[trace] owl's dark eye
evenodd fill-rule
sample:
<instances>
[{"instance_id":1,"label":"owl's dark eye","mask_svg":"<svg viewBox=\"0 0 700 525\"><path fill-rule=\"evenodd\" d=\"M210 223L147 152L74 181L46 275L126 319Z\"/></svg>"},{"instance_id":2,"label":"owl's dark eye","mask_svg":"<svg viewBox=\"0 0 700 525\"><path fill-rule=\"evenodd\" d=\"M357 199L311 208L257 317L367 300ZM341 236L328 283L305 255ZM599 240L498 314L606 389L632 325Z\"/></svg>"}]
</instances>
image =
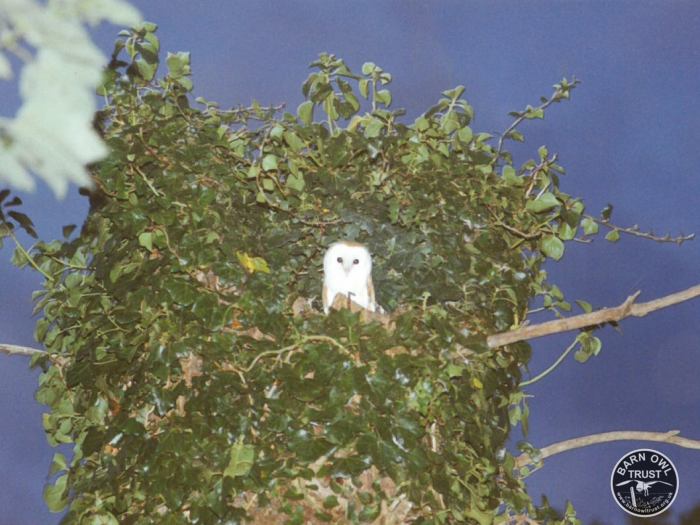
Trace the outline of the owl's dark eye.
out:
<instances>
[{"instance_id":1,"label":"owl's dark eye","mask_svg":"<svg viewBox=\"0 0 700 525\"><path fill-rule=\"evenodd\" d=\"M358 259L354 259L353 262L354 266L355 265L359 264L359 260Z\"/></svg>"},{"instance_id":2,"label":"owl's dark eye","mask_svg":"<svg viewBox=\"0 0 700 525\"><path fill-rule=\"evenodd\" d=\"M343 260L343 258L342 257L338 257L337 260L337 262L342 264Z\"/></svg>"}]
</instances>

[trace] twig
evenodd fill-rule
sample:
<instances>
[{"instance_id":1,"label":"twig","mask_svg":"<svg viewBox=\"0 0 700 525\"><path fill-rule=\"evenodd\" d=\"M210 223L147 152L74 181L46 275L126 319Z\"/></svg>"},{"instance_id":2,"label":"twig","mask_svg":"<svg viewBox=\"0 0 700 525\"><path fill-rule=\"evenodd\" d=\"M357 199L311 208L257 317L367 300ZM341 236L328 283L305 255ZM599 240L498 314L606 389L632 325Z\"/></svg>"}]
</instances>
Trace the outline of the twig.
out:
<instances>
[{"instance_id":1,"label":"twig","mask_svg":"<svg viewBox=\"0 0 700 525\"><path fill-rule=\"evenodd\" d=\"M552 365L542 372L536 376L528 380L520 382L521 387L530 385L544 378L559 366L570 352L575 348L579 341L575 339L565 350L560 356Z\"/></svg>"},{"instance_id":2,"label":"twig","mask_svg":"<svg viewBox=\"0 0 700 525\"><path fill-rule=\"evenodd\" d=\"M695 298L700 296L700 284L684 290L646 303L633 304L640 293L640 290L627 298L623 304L613 308L606 308L593 312L525 327L511 331L488 336L487 341L489 348L495 348L520 341L533 339L539 337L612 322L616 322L630 316L642 317L654 311Z\"/></svg>"},{"instance_id":3,"label":"twig","mask_svg":"<svg viewBox=\"0 0 700 525\"><path fill-rule=\"evenodd\" d=\"M661 243L674 243L680 245L684 242L695 239L695 234L683 235L672 237L668 234L661 236L656 235L651 232L643 232L639 230L639 226L635 225L626 228L614 225L608 221L588 215L585 215L585 217L611 230L616 231Z\"/></svg>"},{"instance_id":4,"label":"twig","mask_svg":"<svg viewBox=\"0 0 700 525\"><path fill-rule=\"evenodd\" d=\"M527 117L527 115L534 111L545 110L552 104L555 102L560 102L564 98L564 94L571 89L562 89L562 86L557 85L554 92L550 98L545 100L541 105L535 108L526 109L525 111L521 112L514 122L508 127L500 137L497 146L496 151L491 163L495 165L501 155L504 141ZM575 87L579 82L578 80L574 80L571 87Z\"/></svg>"},{"instance_id":5,"label":"twig","mask_svg":"<svg viewBox=\"0 0 700 525\"><path fill-rule=\"evenodd\" d=\"M213 108L217 114L230 115L238 116L242 115L249 120L267 121L268 115L263 118L253 115L256 111L267 112L270 117L279 112L285 109L286 105L285 103L281 103L281 104L264 107L262 107L258 110L250 107L245 107L241 106L225 110Z\"/></svg>"},{"instance_id":6,"label":"twig","mask_svg":"<svg viewBox=\"0 0 700 525\"><path fill-rule=\"evenodd\" d=\"M542 236L544 232L539 231L534 233L529 233L523 232L497 219L494 223L495 225L503 228L509 232L522 238L528 240L536 239Z\"/></svg>"},{"instance_id":7,"label":"twig","mask_svg":"<svg viewBox=\"0 0 700 525\"><path fill-rule=\"evenodd\" d=\"M140 167L134 164L132 166L134 170L139 174L145 183L151 191L156 197L161 197L164 195L156 189L148 178L145 174L140 168Z\"/></svg>"},{"instance_id":8,"label":"twig","mask_svg":"<svg viewBox=\"0 0 700 525\"><path fill-rule=\"evenodd\" d=\"M273 350L264 351L256 355L255 357L247 367L241 369L243 372L248 373L254 368L258 361L264 357L278 355L288 352L292 352L301 345L306 342L324 342L332 344L345 353L350 353L341 343L329 336L316 335L314 336L305 336L298 342L282 348Z\"/></svg>"},{"instance_id":9,"label":"twig","mask_svg":"<svg viewBox=\"0 0 700 525\"><path fill-rule=\"evenodd\" d=\"M27 260L31 266L45 277L48 281L53 282L54 278L41 269L33 258L29 253L23 246L17 238L12 230L8 228L7 232L14 242L17 248Z\"/></svg>"},{"instance_id":10,"label":"twig","mask_svg":"<svg viewBox=\"0 0 700 525\"><path fill-rule=\"evenodd\" d=\"M539 173L547 170L550 165L556 162L558 155L554 154L551 158L551 160L547 158L543 159L538 165L533 168L528 176L531 179L525 192L525 197L529 197L534 188L538 178Z\"/></svg>"},{"instance_id":11,"label":"twig","mask_svg":"<svg viewBox=\"0 0 700 525\"><path fill-rule=\"evenodd\" d=\"M0 352L9 355L17 355L32 356L36 354L42 354L47 353L43 350L39 349L30 347L7 344L0 344Z\"/></svg>"},{"instance_id":12,"label":"twig","mask_svg":"<svg viewBox=\"0 0 700 525\"><path fill-rule=\"evenodd\" d=\"M667 443L690 449L700 450L700 441L678 436L681 431L675 430L665 432L631 431L614 431L589 435L562 441L545 447L539 450L539 457L543 460L554 455L571 450L587 446L614 441L624 441L631 440L650 441ZM516 468L522 467L532 462L532 459L528 453L523 453L515 459Z\"/></svg>"}]
</instances>

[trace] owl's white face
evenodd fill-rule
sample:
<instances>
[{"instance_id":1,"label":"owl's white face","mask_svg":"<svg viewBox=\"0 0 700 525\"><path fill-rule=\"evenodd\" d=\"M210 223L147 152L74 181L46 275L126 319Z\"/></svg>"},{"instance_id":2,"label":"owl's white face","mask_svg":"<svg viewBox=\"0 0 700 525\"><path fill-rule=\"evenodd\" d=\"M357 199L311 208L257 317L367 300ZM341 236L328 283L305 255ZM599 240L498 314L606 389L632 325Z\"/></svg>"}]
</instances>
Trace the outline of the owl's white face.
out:
<instances>
[{"instance_id":1,"label":"owl's white face","mask_svg":"<svg viewBox=\"0 0 700 525\"><path fill-rule=\"evenodd\" d=\"M347 241L343 241L332 244L324 255L324 310L327 314L336 294L340 293L350 297L353 301L367 309L374 311L374 292L371 279L372 262L370 253L364 245Z\"/></svg>"}]
</instances>

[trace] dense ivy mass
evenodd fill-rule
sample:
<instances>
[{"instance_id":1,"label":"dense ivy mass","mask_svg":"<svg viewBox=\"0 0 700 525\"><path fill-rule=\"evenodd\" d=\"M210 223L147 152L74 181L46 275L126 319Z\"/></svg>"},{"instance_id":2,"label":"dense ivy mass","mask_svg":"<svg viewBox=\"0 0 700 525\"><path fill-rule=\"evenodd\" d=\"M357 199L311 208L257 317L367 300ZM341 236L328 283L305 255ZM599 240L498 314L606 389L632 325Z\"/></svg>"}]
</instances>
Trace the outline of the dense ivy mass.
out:
<instances>
[{"instance_id":1,"label":"dense ivy mass","mask_svg":"<svg viewBox=\"0 0 700 525\"><path fill-rule=\"evenodd\" d=\"M93 168L92 210L79 235L37 246L33 258L48 278L37 298L42 315L35 334L50 354L36 360L45 368L37 398L51 408L44 422L51 444L72 444L73 456L56 455L46 499L54 511L69 506L65 523L218 523L253 522L504 523L523 513L542 519L547 511L534 508L504 446L512 427L528 416L517 384L531 352L524 342L494 351L486 347L486 335L517 327L525 320L529 301L539 294L550 307L562 299L540 268L546 256L558 259L582 220L583 204L558 190L558 167L546 149L517 169L490 135L471 130L473 112L457 86L411 124L402 120L402 111L391 111L390 75L369 62L358 76L333 55L321 55L303 88L306 98L296 115L258 106L224 111L205 99L192 100L188 54L168 54L166 76L157 78L159 46L154 26L147 25L119 40L102 89L108 103L95 121L113 153ZM325 248L338 238L365 242L375 257L374 278L380 304L394 313L391 326L363 322L349 310L320 314L321 260ZM562 82L549 102L566 99L574 84ZM518 118L542 118L541 108L528 108ZM514 127L505 138L522 139Z\"/></svg>"}]
</instances>

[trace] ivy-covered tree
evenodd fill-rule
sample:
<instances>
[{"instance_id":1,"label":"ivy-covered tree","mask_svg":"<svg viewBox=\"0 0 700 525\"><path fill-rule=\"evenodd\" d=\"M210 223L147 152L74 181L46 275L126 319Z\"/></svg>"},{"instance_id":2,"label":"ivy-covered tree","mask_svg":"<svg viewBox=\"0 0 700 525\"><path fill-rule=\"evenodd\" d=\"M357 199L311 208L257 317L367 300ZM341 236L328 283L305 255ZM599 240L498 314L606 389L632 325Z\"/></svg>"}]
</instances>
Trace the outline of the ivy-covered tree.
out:
<instances>
[{"instance_id":1,"label":"ivy-covered tree","mask_svg":"<svg viewBox=\"0 0 700 525\"><path fill-rule=\"evenodd\" d=\"M528 466L505 450L506 439L519 423L526 432L528 411L521 388L521 371L531 356L525 340L492 349L489 336L522 328L533 300L558 313L571 308L542 268L546 258L561 259L567 241L595 233L609 218L586 215L583 201L560 191L557 158L542 146L534 159L515 166L504 139L522 140L517 123L542 116L548 105L567 99L578 82L563 80L540 106L524 109L500 141L472 129L473 112L461 86L448 91L414 122L404 122L402 110L391 110L390 74L370 62L356 75L336 56L321 54L302 89L306 98L294 114L262 106L225 110L202 98L193 99L188 53L167 54L167 74L158 77L159 47L154 25L148 24L118 40L101 92L108 102L95 121L112 153L92 168L91 212L81 230L66 227L64 238L16 254L18 265L31 264L45 276L44 288L35 295L41 316L35 335L47 350L32 361L43 368L37 398L51 409L43 422L51 444L72 444L73 455L56 454L51 471L56 478L44 493L52 510L68 508L65 523L311 523L578 523L570 505L563 517L533 504L522 481ZM320 313L321 258L326 246L340 238L364 242L373 254L377 299L392 314L368 316L348 308ZM580 361L600 351L600 341L587 331L576 337Z\"/></svg>"}]
</instances>

